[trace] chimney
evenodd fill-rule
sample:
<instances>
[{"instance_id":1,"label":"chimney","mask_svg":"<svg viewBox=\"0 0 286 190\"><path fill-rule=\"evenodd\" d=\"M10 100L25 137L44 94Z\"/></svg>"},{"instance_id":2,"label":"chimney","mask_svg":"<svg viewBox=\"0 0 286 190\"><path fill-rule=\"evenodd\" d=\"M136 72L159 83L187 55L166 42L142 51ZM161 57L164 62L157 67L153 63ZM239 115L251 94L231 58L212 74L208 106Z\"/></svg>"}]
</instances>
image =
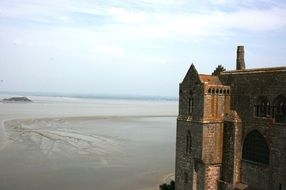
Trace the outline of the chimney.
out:
<instances>
[{"instance_id":1,"label":"chimney","mask_svg":"<svg viewBox=\"0 0 286 190\"><path fill-rule=\"evenodd\" d=\"M237 53L236 66L236 70L244 70L245 68L244 53L244 46L238 46L237 49Z\"/></svg>"}]
</instances>

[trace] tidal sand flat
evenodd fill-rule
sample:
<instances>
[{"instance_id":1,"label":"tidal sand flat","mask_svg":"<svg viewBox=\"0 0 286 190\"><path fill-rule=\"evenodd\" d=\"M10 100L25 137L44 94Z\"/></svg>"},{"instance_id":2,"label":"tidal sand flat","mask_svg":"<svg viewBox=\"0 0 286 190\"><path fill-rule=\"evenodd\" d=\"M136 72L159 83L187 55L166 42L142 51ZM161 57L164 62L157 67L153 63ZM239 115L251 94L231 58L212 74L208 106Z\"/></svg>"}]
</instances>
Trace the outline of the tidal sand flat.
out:
<instances>
[{"instance_id":1,"label":"tidal sand flat","mask_svg":"<svg viewBox=\"0 0 286 190\"><path fill-rule=\"evenodd\" d=\"M164 177L174 172L175 144L175 115L177 111L177 103L166 101L159 102L147 101L124 101L64 99L42 98L34 97L36 103L28 104L15 103L11 104L1 103L0 108L0 117L2 121L0 155L0 189L43 189L76 190L80 189L113 190L141 190L158 189L158 184L163 182Z\"/></svg>"}]
</instances>

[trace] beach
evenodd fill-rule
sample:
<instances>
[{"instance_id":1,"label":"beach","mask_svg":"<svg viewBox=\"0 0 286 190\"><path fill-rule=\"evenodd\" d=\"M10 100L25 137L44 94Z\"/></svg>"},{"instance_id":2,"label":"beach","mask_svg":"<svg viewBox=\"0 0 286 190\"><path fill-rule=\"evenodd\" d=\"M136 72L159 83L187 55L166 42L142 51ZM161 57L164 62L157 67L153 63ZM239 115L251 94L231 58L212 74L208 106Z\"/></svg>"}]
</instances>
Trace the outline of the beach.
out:
<instances>
[{"instance_id":1,"label":"beach","mask_svg":"<svg viewBox=\"0 0 286 190\"><path fill-rule=\"evenodd\" d=\"M54 97L30 97L34 103L0 103L0 120L2 125L0 133L0 189L11 189L15 190L26 189L32 190L41 189L75 190L79 189L88 190L92 189L101 190L154 190L174 173L175 163L175 146L177 101L152 101L89 99Z\"/></svg>"}]
</instances>

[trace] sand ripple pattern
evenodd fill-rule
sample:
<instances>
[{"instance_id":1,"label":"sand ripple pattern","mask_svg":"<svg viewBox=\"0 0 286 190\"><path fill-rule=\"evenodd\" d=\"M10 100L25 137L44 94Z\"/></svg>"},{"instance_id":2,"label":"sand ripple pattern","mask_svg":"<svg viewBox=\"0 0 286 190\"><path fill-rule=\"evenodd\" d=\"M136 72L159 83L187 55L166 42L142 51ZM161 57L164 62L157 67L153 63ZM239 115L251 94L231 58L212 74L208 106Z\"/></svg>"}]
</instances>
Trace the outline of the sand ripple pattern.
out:
<instances>
[{"instance_id":1,"label":"sand ripple pattern","mask_svg":"<svg viewBox=\"0 0 286 190\"><path fill-rule=\"evenodd\" d=\"M69 121L61 119L38 119L34 120L13 120L5 122L5 129L7 138L10 142L15 143L22 143L27 145L31 148L37 148L41 150L44 154L51 155L57 153L67 152L72 153L83 154L87 155L90 154L94 154L97 156L111 156L120 152L120 144L122 140L118 138L95 134L93 131L84 127L77 127L69 128Z\"/></svg>"}]
</instances>

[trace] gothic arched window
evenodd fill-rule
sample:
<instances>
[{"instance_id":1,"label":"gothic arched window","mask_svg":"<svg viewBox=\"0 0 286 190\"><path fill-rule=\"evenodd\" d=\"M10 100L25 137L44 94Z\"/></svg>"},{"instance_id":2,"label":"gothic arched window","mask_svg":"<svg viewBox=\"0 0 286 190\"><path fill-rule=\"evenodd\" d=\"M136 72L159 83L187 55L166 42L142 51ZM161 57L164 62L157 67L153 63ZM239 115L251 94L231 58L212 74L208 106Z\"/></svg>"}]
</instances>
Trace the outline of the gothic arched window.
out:
<instances>
[{"instance_id":1,"label":"gothic arched window","mask_svg":"<svg viewBox=\"0 0 286 190\"><path fill-rule=\"evenodd\" d=\"M190 131L188 131L186 137L186 153L189 154L191 153L192 140Z\"/></svg>"},{"instance_id":2,"label":"gothic arched window","mask_svg":"<svg viewBox=\"0 0 286 190\"><path fill-rule=\"evenodd\" d=\"M189 105L188 106L188 111L190 115L192 115L194 110L194 98L192 97L191 96L188 100Z\"/></svg>"},{"instance_id":3,"label":"gothic arched window","mask_svg":"<svg viewBox=\"0 0 286 190\"><path fill-rule=\"evenodd\" d=\"M277 97L274 102L274 111L273 115L275 119L275 122L280 123L286 123L286 100L285 96L281 95Z\"/></svg>"},{"instance_id":4,"label":"gothic arched window","mask_svg":"<svg viewBox=\"0 0 286 190\"><path fill-rule=\"evenodd\" d=\"M268 97L263 96L261 97L259 97L255 106L255 115L258 117L270 117L271 113L271 110L270 103L267 98Z\"/></svg>"},{"instance_id":5,"label":"gothic arched window","mask_svg":"<svg viewBox=\"0 0 286 190\"><path fill-rule=\"evenodd\" d=\"M269 149L266 141L262 134L255 130L254 130L247 135L244 141L243 147L243 151L242 158L249 161L266 164L269 164Z\"/></svg>"}]
</instances>

